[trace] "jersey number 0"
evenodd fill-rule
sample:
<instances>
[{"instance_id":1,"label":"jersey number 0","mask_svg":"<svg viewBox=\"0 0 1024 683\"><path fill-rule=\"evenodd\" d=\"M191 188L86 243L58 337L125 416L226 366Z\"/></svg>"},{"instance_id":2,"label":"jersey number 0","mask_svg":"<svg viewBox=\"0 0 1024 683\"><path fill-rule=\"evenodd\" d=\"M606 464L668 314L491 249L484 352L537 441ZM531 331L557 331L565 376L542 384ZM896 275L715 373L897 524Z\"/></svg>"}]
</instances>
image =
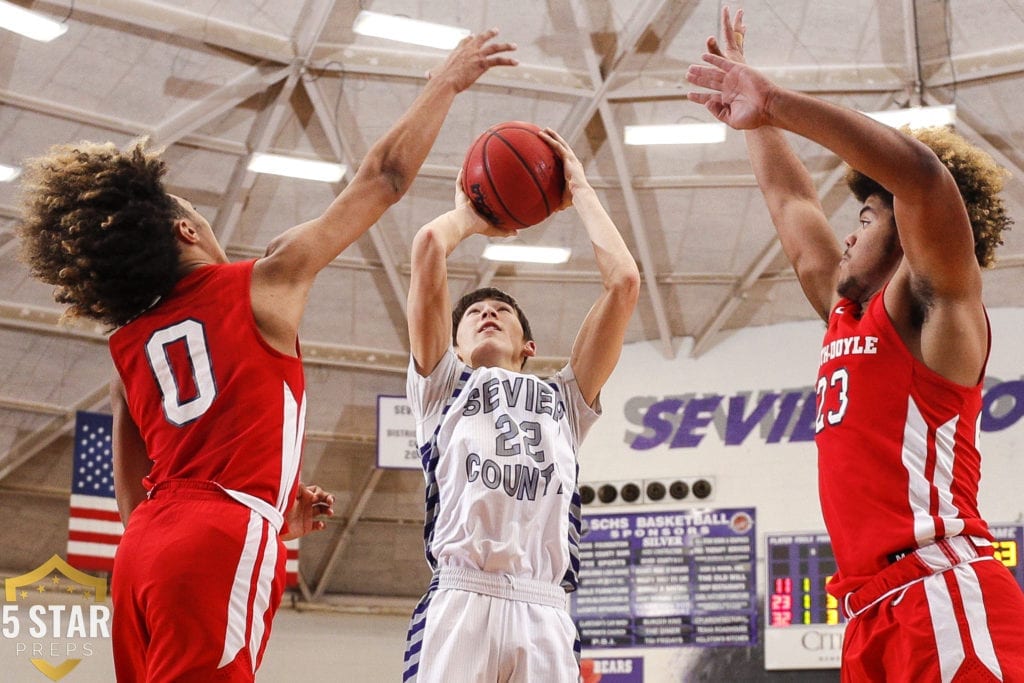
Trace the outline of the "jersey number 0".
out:
<instances>
[{"instance_id":1,"label":"jersey number 0","mask_svg":"<svg viewBox=\"0 0 1024 683\"><path fill-rule=\"evenodd\" d=\"M204 327L199 321L188 319L155 332L147 342L146 353L162 397L162 405L167 420L178 427L195 420L209 409L217 393ZM195 394L184 401L172 366L168 348L171 344L184 342L195 390Z\"/></svg>"}]
</instances>

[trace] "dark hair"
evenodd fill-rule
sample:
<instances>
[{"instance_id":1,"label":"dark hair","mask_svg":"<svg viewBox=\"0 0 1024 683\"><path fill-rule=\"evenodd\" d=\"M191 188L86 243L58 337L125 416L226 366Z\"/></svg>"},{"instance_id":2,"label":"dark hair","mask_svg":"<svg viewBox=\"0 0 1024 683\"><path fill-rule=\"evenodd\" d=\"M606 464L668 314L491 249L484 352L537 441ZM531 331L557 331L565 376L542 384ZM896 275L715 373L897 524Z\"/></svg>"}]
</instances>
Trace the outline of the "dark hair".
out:
<instances>
[{"instance_id":1,"label":"dark hair","mask_svg":"<svg viewBox=\"0 0 1024 683\"><path fill-rule=\"evenodd\" d=\"M457 343L456 337L459 324L467 309L474 304L480 301L489 299L503 302L512 306L516 313L523 330L524 341L533 341L532 332L528 321L524 313L514 298L501 290L491 287L476 290L461 297L453 309L452 314L452 335L453 343Z\"/></svg>"},{"instance_id":2,"label":"dark hair","mask_svg":"<svg viewBox=\"0 0 1024 683\"><path fill-rule=\"evenodd\" d=\"M974 237L976 259L983 268L994 264L996 248L1003 243L1002 234L1014 222L1007 216L1004 201L997 195L1003 188L1004 179L1009 176L1008 171L1000 166L984 151L972 145L948 127L934 127L910 131L906 126L903 130L929 147L949 170L955 180L967 210ZM877 195L892 206L893 195L874 180L850 167L846 174L846 183L858 201L862 202L872 195Z\"/></svg>"},{"instance_id":3,"label":"dark hair","mask_svg":"<svg viewBox=\"0 0 1024 683\"><path fill-rule=\"evenodd\" d=\"M35 277L54 286L54 300L68 306L65 315L87 317L115 327L125 324L168 294L180 277L179 266L180 254L173 231L174 219L188 215L180 204L166 192L161 180L167 168L156 152L146 152L144 138L120 152L113 143L84 142L53 146L44 156L27 160L22 185L22 218L17 230L22 243L21 256Z\"/></svg>"}]
</instances>

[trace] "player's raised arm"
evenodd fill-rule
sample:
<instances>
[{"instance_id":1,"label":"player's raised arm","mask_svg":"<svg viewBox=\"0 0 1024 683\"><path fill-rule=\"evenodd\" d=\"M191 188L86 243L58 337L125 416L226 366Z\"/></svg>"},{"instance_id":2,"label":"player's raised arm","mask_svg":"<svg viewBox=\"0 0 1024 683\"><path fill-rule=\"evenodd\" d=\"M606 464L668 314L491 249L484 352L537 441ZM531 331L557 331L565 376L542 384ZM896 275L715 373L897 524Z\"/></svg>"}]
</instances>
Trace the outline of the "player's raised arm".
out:
<instances>
[{"instance_id":1,"label":"player's raised arm","mask_svg":"<svg viewBox=\"0 0 1024 683\"><path fill-rule=\"evenodd\" d=\"M604 289L589 311L575 339L571 353L570 363L582 395L589 405L593 403L619 360L627 327L639 296L640 278L637 266L618 230L600 202L595 191L586 179L582 164L567 143L551 128L544 130L541 136L561 155L566 177L566 201L571 203L582 221L591 241Z\"/></svg>"},{"instance_id":2,"label":"player's raised arm","mask_svg":"<svg viewBox=\"0 0 1024 683\"><path fill-rule=\"evenodd\" d=\"M425 376L431 372L452 342L451 300L448 287L447 258L459 243L474 233L495 236L509 236L515 231L502 231L492 226L473 210L461 188L461 176L456 182L456 208L436 218L422 227L414 238L411 257L411 276L407 312L411 351L418 374Z\"/></svg>"},{"instance_id":3,"label":"player's raised arm","mask_svg":"<svg viewBox=\"0 0 1024 683\"><path fill-rule=\"evenodd\" d=\"M691 65L686 76L692 84L710 89L710 93L689 93L688 98L703 105L717 118L735 128L745 130L768 126L776 126L805 137L831 150L855 169L877 182L894 197L893 207L902 247L911 271L918 277L925 277L936 295L963 296L980 289L980 279L974 257L972 235L963 202L950 173L930 149L912 137L859 113L810 96L780 87L749 66L708 52L703 58L705 65Z\"/></svg>"},{"instance_id":4,"label":"player's raised arm","mask_svg":"<svg viewBox=\"0 0 1024 683\"><path fill-rule=\"evenodd\" d=\"M409 109L382 138L375 143L360 164L355 176L321 216L287 231L271 242L264 258L259 260L254 270L253 307L265 336L285 347L292 345L309 289L316 274L375 223L386 209L401 199L413 181L433 144L456 95L470 86L486 71L495 66L513 66L517 62L505 53L515 49L514 44L492 42L498 31L493 29L464 39L437 71L430 75L426 85Z\"/></svg>"},{"instance_id":5,"label":"player's raised arm","mask_svg":"<svg viewBox=\"0 0 1024 683\"><path fill-rule=\"evenodd\" d=\"M744 131L750 161L784 251L793 267L806 297L820 317L826 319L834 301L841 248L828 222L810 174L789 145L782 130L770 125ZM732 17L727 6L722 9L721 42L714 35L707 40L708 52L739 63L745 63L744 48L747 30L741 9Z\"/></svg>"}]
</instances>

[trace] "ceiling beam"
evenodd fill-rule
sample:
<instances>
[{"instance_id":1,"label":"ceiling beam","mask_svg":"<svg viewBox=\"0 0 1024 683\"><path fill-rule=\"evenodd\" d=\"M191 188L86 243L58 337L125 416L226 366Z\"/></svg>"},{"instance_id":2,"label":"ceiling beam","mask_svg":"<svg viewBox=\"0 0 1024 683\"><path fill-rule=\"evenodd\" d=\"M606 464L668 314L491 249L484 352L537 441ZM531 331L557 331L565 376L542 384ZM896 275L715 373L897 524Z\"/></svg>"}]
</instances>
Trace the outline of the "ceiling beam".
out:
<instances>
[{"instance_id":1,"label":"ceiling beam","mask_svg":"<svg viewBox=\"0 0 1024 683\"><path fill-rule=\"evenodd\" d=\"M666 310L657 281L657 271L652 254L643 217L636 194L632 185L620 129L614 117L610 104L599 95L593 99L604 126L629 219L636 248L639 253L642 269L642 276L652 307L663 353L668 358L674 357L675 353ZM602 74L597 54L590 43L580 39L580 46L593 82L600 92L606 76ZM572 0L570 4L573 18L577 28L576 36L589 36L589 27L581 0ZM662 6L661 1L648 6L649 14L640 15L638 23L646 27ZM643 32L635 25L626 30L627 34L638 36ZM580 119L577 123L578 132L582 132L587 122Z\"/></svg>"},{"instance_id":2,"label":"ceiling beam","mask_svg":"<svg viewBox=\"0 0 1024 683\"><path fill-rule=\"evenodd\" d=\"M355 117L346 109L343 115L348 125L340 126L333 118L317 81L310 79L304 79L303 86L335 158L346 165L346 179L344 184L334 185L335 194L339 194L355 174L365 153L357 155L353 141L340 130L359 130L355 124ZM400 308L403 318L406 314L408 293L395 260L381 232L383 230L398 234L400 230L390 212L385 211L378 220L377 224L369 229L368 234L380 260L390 287L392 296ZM398 330L400 339L405 336L404 329ZM366 146L364 140L360 146ZM339 117L341 104L339 100Z\"/></svg>"},{"instance_id":3,"label":"ceiling beam","mask_svg":"<svg viewBox=\"0 0 1024 683\"><path fill-rule=\"evenodd\" d=\"M247 153L237 160L225 193L225 201L216 216L213 229L221 244L230 244L243 209L245 201L255 182L256 174L247 169L254 154L265 152L279 131L293 93L299 82L307 60L334 7L335 0L308 0L300 22L295 28L293 37L296 47L296 57L291 64L291 69L276 95L271 98L257 116L247 138Z\"/></svg>"},{"instance_id":4,"label":"ceiling beam","mask_svg":"<svg viewBox=\"0 0 1024 683\"><path fill-rule=\"evenodd\" d=\"M166 146L176 143L189 134L196 131L209 122L233 108L250 97L287 78L292 67L271 67L258 65L247 68L229 82L212 93L154 126L150 134L159 145Z\"/></svg>"},{"instance_id":5,"label":"ceiling beam","mask_svg":"<svg viewBox=\"0 0 1024 683\"><path fill-rule=\"evenodd\" d=\"M221 245L228 245L232 240L248 194L255 182L257 174L247 169L253 155L266 151L273 137L277 132L292 93L298 82L300 66L296 64L285 81L278 86L276 94L268 90L266 100L257 115L247 137L246 146L246 153L237 159L224 192L224 199L217 211L212 228Z\"/></svg>"},{"instance_id":6,"label":"ceiling beam","mask_svg":"<svg viewBox=\"0 0 1024 683\"><path fill-rule=\"evenodd\" d=\"M616 52L611 56L603 70L600 63L587 61L589 75L594 91L586 95L573 107L563 123L564 137L571 144L575 144L597 111L600 103L606 98L607 93L612 86L616 72L627 54L635 50L637 43L667 5L679 9L684 3L672 3L668 0L646 0L646 4L639 8L624 26L624 32L617 44ZM573 16L578 29L587 28L582 11L578 11L573 7ZM582 45L583 51L597 57L590 43ZM588 37L590 33L581 33Z\"/></svg>"},{"instance_id":7,"label":"ceiling beam","mask_svg":"<svg viewBox=\"0 0 1024 683\"><path fill-rule=\"evenodd\" d=\"M76 412L80 410L94 411L109 403L109 385L105 383L91 391L72 405L65 413L52 416L43 426L13 443L10 449L0 456L0 482L74 427Z\"/></svg>"},{"instance_id":8,"label":"ceiling beam","mask_svg":"<svg viewBox=\"0 0 1024 683\"><path fill-rule=\"evenodd\" d=\"M155 2L151 0L76 0L72 5L72 19L83 22L83 15L97 17L137 29L139 33L149 35L155 32L172 37L225 49L260 59L274 61L281 64L288 64L297 56L289 36L260 30L245 24L215 18L209 13L199 13L181 7L174 3ZM67 9L64 4L44 3L57 7L55 13L66 13Z\"/></svg>"}]
</instances>

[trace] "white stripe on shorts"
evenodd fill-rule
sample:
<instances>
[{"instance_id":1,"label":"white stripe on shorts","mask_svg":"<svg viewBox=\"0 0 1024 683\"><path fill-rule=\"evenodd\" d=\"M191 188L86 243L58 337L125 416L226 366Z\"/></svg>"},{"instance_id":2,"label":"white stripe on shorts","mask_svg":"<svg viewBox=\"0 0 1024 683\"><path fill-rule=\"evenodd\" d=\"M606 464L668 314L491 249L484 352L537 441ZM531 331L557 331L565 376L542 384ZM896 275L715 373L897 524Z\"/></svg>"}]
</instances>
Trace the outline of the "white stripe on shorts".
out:
<instances>
[{"instance_id":1,"label":"white stripe on shorts","mask_svg":"<svg viewBox=\"0 0 1024 683\"><path fill-rule=\"evenodd\" d=\"M251 509L242 553L237 566L228 605L227 622L223 653L217 668L221 668L232 662L238 653L246 644L246 629L249 613L249 599L251 583L263 536L264 518Z\"/></svg>"}]
</instances>

